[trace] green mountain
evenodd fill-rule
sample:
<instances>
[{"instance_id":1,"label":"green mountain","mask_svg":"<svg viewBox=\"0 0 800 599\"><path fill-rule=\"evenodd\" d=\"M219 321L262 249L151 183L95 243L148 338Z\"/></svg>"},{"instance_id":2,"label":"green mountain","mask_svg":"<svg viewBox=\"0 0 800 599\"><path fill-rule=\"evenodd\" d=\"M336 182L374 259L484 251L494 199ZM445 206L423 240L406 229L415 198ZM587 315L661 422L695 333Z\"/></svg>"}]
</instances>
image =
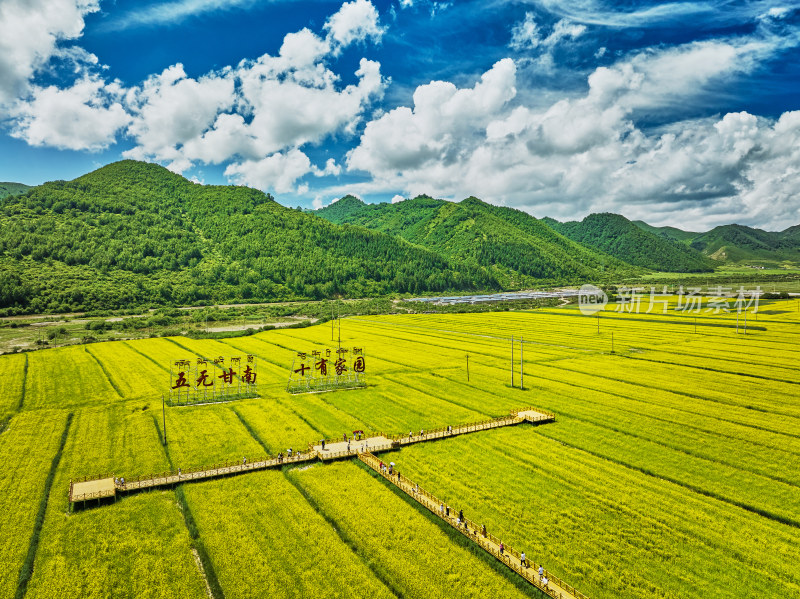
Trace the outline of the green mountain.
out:
<instances>
[{"instance_id":1,"label":"green mountain","mask_svg":"<svg viewBox=\"0 0 800 599\"><path fill-rule=\"evenodd\" d=\"M569 238L584 245L609 254L634 265L653 270L672 272L705 272L713 270L712 263L695 249L690 248L674 240L660 236L639 226L620 215L608 213L590 214L580 222L557 223L557 221L550 221L552 227Z\"/></svg>"},{"instance_id":2,"label":"green mountain","mask_svg":"<svg viewBox=\"0 0 800 599\"><path fill-rule=\"evenodd\" d=\"M13 195L18 195L26 192L31 187L20 183L6 182L0 182L0 199Z\"/></svg>"},{"instance_id":3,"label":"green mountain","mask_svg":"<svg viewBox=\"0 0 800 599\"><path fill-rule=\"evenodd\" d=\"M691 242L691 247L716 260L727 262L768 261L800 261L800 226L793 226L781 232L770 232L745 226L733 224L729 225L719 226L694 238Z\"/></svg>"},{"instance_id":4,"label":"green mountain","mask_svg":"<svg viewBox=\"0 0 800 599\"><path fill-rule=\"evenodd\" d=\"M632 221L632 222L644 230L655 234L661 237L682 243L688 244L698 236L702 234L701 233L685 231L678 228L669 226L657 227L650 225L642 220Z\"/></svg>"},{"instance_id":5,"label":"green mountain","mask_svg":"<svg viewBox=\"0 0 800 599\"><path fill-rule=\"evenodd\" d=\"M684 231L673 227L654 227L642 221L633 221L636 225L645 230L686 245L717 262L793 262L800 261L800 225L796 225L780 232L771 232L740 225L726 225L717 227L707 232L701 233Z\"/></svg>"},{"instance_id":6,"label":"green mountain","mask_svg":"<svg viewBox=\"0 0 800 599\"><path fill-rule=\"evenodd\" d=\"M365 204L356 198L346 197L316 212L320 216L335 223L356 225L402 238L416 245L433 250L451 259L491 270L504 287L515 288L550 282L576 282L589 279L596 280L603 271L619 273L634 271L630 266L603 253L582 246L568 239L529 214L509 208L494 206L472 197L457 203L420 196L400 203Z\"/></svg>"},{"instance_id":7,"label":"green mountain","mask_svg":"<svg viewBox=\"0 0 800 599\"><path fill-rule=\"evenodd\" d=\"M383 293L498 289L498 282L487 268L458 262L395 237L357 227L338 226L316 216L282 206L262 192L244 187L196 185L158 165L122 160L69 182L55 181L0 200L0 307L23 312L61 311L207 302L262 301L340 296L359 297Z\"/></svg>"}]
</instances>

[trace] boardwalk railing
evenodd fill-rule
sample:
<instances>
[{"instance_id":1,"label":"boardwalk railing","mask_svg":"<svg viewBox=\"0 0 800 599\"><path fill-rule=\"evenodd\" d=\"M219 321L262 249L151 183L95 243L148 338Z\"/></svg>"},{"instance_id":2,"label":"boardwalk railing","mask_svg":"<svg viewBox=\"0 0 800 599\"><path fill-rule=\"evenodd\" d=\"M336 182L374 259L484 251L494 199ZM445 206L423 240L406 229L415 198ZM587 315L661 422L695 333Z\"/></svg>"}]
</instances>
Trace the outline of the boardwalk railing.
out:
<instances>
[{"instance_id":1,"label":"boardwalk railing","mask_svg":"<svg viewBox=\"0 0 800 599\"><path fill-rule=\"evenodd\" d=\"M482 527L465 517L463 521L458 521L457 511L406 477L396 472L389 474L388 467L381 471L379 458L368 452L358 454L359 459L371 468L460 532L475 542L482 548L516 572L547 595L555 599L589 599L584 594L543 568L543 576L548 579L548 585L544 584L538 573L538 564L526 559L528 566L522 566L520 553L512 548L504 547L502 554L499 548L501 541L490 533L482 534Z\"/></svg>"},{"instance_id":2,"label":"boardwalk railing","mask_svg":"<svg viewBox=\"0 0 800 599\"><path fill-rule=\"evenodd\" d=\"M441 427L412 435L398 434L372 433L372 437L363 436L359 441L351 440L350 449L340 449L345 441L326 440L326 445L335 446L336 450L317 450L312 442L306 452L296 452L291 456L265 456L255 460L249 458L215 463L210 465L141 475L134 478L119 478L113 473L70 480L69 500L74 502L112 496L116 492L128 492L164 486L171 486L188 481L208 479L255 470L279 467L285 464L311 461L316 459L329 460L356 457L361 451L362 444L367 452L386 451L411 444L516 424L526 421L553 420L555 415L537 408L512 411L509 415L461 425ZM74 485L88 489L83 483L102 480L113 481L113 490L107 494L78 489L77 493L73 493Z\"/></svg>"},{"instance_id":3,"label":"boardwalk railing","mask_svg":"<svg viewBox=\"0 0 800 599\"><path fill-rule=\"evenodd\" d=\"M462 425L442 427L430 430L423 430L419 433L414 433L412 430L409 435L404 434L400 434L390 437L394 442L400 445L454 436L467 433L517 424L525 420L516 414L495 418Z\"/></svg>"}]
</instances>

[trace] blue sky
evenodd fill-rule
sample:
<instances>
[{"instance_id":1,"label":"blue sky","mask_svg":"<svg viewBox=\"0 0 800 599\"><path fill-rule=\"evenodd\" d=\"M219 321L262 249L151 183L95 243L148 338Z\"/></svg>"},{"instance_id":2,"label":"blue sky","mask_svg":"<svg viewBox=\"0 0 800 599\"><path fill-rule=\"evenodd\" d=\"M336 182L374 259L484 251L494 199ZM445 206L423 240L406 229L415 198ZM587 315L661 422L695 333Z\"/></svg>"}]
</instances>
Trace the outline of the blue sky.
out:
<instances>
[{"instance_id":1,"label":"blue sky","mask_svg":"<svg viewBox=\"0 0 800 599\"><path fill-rule=\"evenodd\" d=\"M245 184L265 190L286 206L320 207L350 192L368 201L397 201L422 193L455 201L470 196L565 220L605 211L695 230L733 222L777 230L800 223L800 14L797 3L759 0L689 2L521 0L442 1L422 0L174 0L163 2L84 0L0 0L0 180L36 184L55 179L69 179L124 157L160 163L194 180L209 184Z\"/></svg>"}]
</instances>

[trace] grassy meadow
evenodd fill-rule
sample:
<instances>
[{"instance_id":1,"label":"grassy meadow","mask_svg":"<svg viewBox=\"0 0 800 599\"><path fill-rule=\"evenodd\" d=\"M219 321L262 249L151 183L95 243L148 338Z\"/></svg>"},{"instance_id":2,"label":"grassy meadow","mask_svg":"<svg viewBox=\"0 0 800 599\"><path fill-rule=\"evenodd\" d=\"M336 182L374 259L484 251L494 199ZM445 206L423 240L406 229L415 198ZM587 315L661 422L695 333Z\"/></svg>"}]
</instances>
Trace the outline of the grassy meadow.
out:
<instances>
[{"instance_id":1,"label":"grassy meadow","mask_svg":"<svg viewBox=\"0 0 800 599\"><path fill-rule=\"evenodd\" d=\"M69 479L104 473L127 477L285 451L356 430L398 432L426 429L504 415L514 408L536 406L557 413L557 422L536 427L526 424L407 447L386 456L406 475L514 547L593 599L800 597L800 301L762 301L759 313L738 320L734 313L676 313L674 297L666 313L625 313L610 305L598 316L583 316L574 306L497 313L364 316L341 321L342 345L366 350L367 389L291 396L284 389L295 353L333 347L330 323L302 329L280 329L232 339L196 340L180 337L105 342L0 356L0 491L2 534L0 542L0 597L353 597L541 597L540 593L353 460L259 472L128 496L107 505L67 513ZM169 389L169 363L181 358L256 354L262 397L212 405L166 408L167 446L162 445L161 393ZM515 338L512 387L511 337Z\"/></svg>"}]
</instances>

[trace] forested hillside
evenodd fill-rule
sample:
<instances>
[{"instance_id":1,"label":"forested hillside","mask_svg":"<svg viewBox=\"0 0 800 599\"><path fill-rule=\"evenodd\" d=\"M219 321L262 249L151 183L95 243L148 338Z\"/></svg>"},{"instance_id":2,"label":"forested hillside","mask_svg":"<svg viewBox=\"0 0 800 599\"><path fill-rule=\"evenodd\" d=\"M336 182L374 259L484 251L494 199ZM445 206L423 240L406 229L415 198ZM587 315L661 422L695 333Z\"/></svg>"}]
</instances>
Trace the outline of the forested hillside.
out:
<instances>
[{"instance_id":1,"label":"forested hillside","mask_svg":"<svg viewBox=\"0 0 800 599\"><path fill-rule=\"evenodd\" d=\"M604 252L635 265L654 270L672 272L705 272L713 270L713 263L697 251L671 239L664 238L646 230L620 215L608 213L590 214L580 222L572 222L560 223L552 219L548 221L551 227L575 241Z\"/></svg>"},{"instance_id":2,"label":"forested hillside","mask_svg":"<svg viewBox=\"0 0 800 599\"><path fill-rule=\"evenodd\" d=\"M500 285L487 269L457 262L394 237L356 227L337 226L306 212L285 208L260 191L242 187L197 185L156 165L123 160L69 182L57 181L34 188L22 195L6 197L0 203L0 308L34 312L207 302L260 301L341 296L355 297L395 292L495 289Z\"/></svg>"},{"instance_id":3,"label":"forested hillside","mask_svg":"<svg viewBox=\"0 0 800 599\"><path fill-rule=\"evenodd\" d=\"M780 232L770 232L735 224L720 226L697 236L691 242L691 247L719 261L739 262L746 261L796 261L800 260L800 226L794 226Z\"/></svg>"},{"instance_id":4,"label":"forested hillside","mask_svg":"<svg viewBox=\"0 0 800 599\"><path fill-rule=\"evenodd\" d=\"M509 287L525 286L544 281L555 283L595 280L603 273L632 273L634 268L608 255L582 246L568 239L529 214L513 209L494 206L473 197L454 203L423 196L393 204L384 203L368 205L350 195L316 213L334 223L353 224L400 237L414 244L428 248L453 259L479 267L490 268L503 285Z\"/></svg>"},{"instance_id":5,"label":"forested hillside","mask_svg":"<svg viewBox=\"0 0 800 599\"><path fill-rule=\"evenodd\" d=\"M6 182L0 182L0 199L4 198L11 195L17 195L26 192L30 187L26 185L20 183Z\"/></svg>"},{"instance_id":6,"label":"forested hillside","mask_svg":"<svg viewBox=\"0 0 800 599\"><path fill-rule=\"evenodd\" d=\"M678 228L669 226L658 227L650 225L644 221L638 220L636 221L632 221L633 223L646 231L653 233L659 236L686 244L690 244L692 240L701 235L701 233L682 230Z\"/></svg>"}]
</instances>

